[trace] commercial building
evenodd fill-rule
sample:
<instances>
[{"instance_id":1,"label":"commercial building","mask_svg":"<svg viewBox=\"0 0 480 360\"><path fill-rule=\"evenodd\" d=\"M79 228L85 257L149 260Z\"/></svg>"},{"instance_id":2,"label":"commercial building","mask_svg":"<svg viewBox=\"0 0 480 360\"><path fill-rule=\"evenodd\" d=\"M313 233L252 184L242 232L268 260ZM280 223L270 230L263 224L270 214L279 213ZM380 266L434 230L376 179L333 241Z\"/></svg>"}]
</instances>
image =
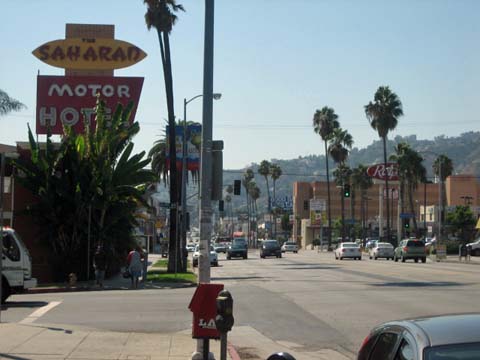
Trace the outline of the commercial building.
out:
<instances>
[{"instance_id":1,"label":"commercial building","mask_svg":"<svg viewBox=\"0 0 480 360\"><path fill-rule=\"evenodd\" d=\"M301 246L305 248L313 243L314 239L322 239L326 242L326 234L325 230L328 226L327 208L327 182L294 182L293 187L293 207L294 219L293 236ZM383 228L386 228L386 194L383 187L383 182L379 181L366 191L363 197L353 188L349 198L344 198L344 211L346 224L360 224L365 227L367 235L378 237L382 232L380 227L383 220ZM470 205L475 214L479 214L478 207L480 200L480 183L475 175L452 175L445 180L445 193L447 210L459 205ZM438 183L419 184L413 198L416 220L419 229L424 229L431 233L435 232L435 225L438 218L432 214L438 207L440 196ZM399 204L398 193L398 182L391 182L390 187L390 222L391 234L397 234L398 229L402 229L403 221L400 217L408 219L408 216L412 216L409 204ZM335 183L331 181L330 186L332 227L334 221L341 218L341 200L343 189L337 187ZM326 204L311 210L311 206L316 206L320 203ZM383 212L383 219L379 215Z\"/></svg>"}]
</instances>

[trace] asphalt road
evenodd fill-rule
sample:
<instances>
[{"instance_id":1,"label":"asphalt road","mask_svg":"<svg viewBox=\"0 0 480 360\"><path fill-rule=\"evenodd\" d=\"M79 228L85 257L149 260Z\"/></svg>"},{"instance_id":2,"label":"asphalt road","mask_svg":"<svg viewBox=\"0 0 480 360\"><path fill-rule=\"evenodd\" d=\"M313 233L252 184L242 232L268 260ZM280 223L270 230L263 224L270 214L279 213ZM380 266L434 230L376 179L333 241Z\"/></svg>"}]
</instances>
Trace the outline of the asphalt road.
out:
<instances>
[{"instance_id":1,"label":"asphalt road","mask_svg":"<svg viewBox=\"0 0 480 360\"><path fill-rule=\"evenodd\" d=\"M225 260L225 255L220 255L220 266L212 269L212 282L223 283L232 294L234 299L235 326L240 328L249 327L277 342L302 351L315 351L325 348L344 349L348 352L355 353L363 339L372 327L382 322L394 319L460 312L479 312L480 286L478 280L480 265L457 264L428 262L424 264L411 262L403 263L384 260L335 260L333 254L307 250L295 254L287 253L282 259L270 258L261 260L256 252L250 252L248 260ZM91 292L26 295L13 296L2 314L2 321L19 322L41 306L54 302L60 303L33 321L44 324L62 324L115 331L172 332L188 329L191 325L191 314L187 308L195 288L173 289L164 288L156 290L105 291Z\"/></svg>"}]
</instances>

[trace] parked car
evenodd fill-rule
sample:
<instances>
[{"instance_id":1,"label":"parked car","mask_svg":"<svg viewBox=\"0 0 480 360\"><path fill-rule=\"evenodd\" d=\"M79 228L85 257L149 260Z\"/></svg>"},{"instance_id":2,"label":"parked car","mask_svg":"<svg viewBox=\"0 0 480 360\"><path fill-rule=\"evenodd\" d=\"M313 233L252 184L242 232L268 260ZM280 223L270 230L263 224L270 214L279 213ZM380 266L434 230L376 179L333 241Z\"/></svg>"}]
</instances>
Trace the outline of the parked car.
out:
<instances>
[{"instance_id":1,"label":"parked car","mask_svg":"<svg viewBox=\"0 0 480 360\"><path fill-rule=\"evenodd\" d=\"M416 263L420 259L424 264L426 261L426 249L423 241L415 239L405 239L400 242L398 247L394 250L394 261L397 262L400 258L402 262L404 262L409 259L413 259Z\"/></svg>"},{"instance_id":2,"label":"parked car","mask_svg":"<svg viewBox=\"0 0 480 360\"><path fill-rule=\"evenodd\" d=\"M210 264L213 266L218 266L218 257L216 251L215 251L213 246L211 244L209 254ZM198 265L200 254L200 252L199 245L196 245L195 250L193 254L192 263L193 267L199 266Z\"/></svg>"},{"instance_id":3,"label":"parked car","mask_svg":"<svg viewBox=\"0 0 480 360\"><path fill-rule=\"evenodd\" d=\"M376 242L373 246L373 247L369 249L369 258L372 259L372 258L376 260L379 258L386 258L387 260L392 259L393 261L394 255L394 247L390 243L380 242Z\"/></svg>"},{"instance_id":4,"label":"parked car","mask_svg":"<svg viewBox=\"0 0 480 360\"><path fill-rule=\"evenodd\" d=\"M366 249L370 249L371 248L378 242L380 241L377 239L368 239L366 243Z\"/></svg>"},{"instance_id":5,"label":"parked car","mask_svg":"<svg viewBox=\"0 0 480 360\"><path fill-rule=\"evenodd\" d=\"M335 256L335 259L339 259L341 260L345 258L351 258L361 260L361 251L359 245L355 243L351 242L346 242L338 244L334 252Z\"/></svg>"},{"instance_id":6,"label":"parked car","mask_svg":"<svg viewBox=\"0 0 480 360\"><path fill-rule=\"evenodd\" d=\"M289 252L298 253L298 246L296 242L286 242L282 245L281 250L282 253Z\"/></svg>"},{"instance_id":7,"label":"parked car","mask_svg":"<svg viewBox=\"0 0 480 360\"><path fill-rule=\"evenodd\" d=\"M264 258L268 256L274 256L281 259L282 255L281 248L277 240L264 240L262 244L262 246L260 250L260 258Z\"/></svg>"},{"instance_id":8,"label":"parked car","mask_svg":"<svg viewBox=\"0 0 480 360\"><path fill-rule=\"evenodd\" d=\"M468 249L470 247L471 255L476 256L480 256L480 238L475 241L466 245Z\"/></svg>"},{"instance_id":9,"label":"parked car","mask_svg":"<svg viewBox=\"0 0 480 360\"><path fill-rule=\"evenodd\" d=\"M224 243L218 243L214 244L214 250L218 253L223 252L221 253L226 253L227 251L227 245Z\"/></svg>"},{"instance_id":10,"label":"parked car","mask_svg":"<svg viewBox=\"0 0 480 360\"><path fill-rule=\"evenodd\" d=\"M232 242L232 244L228 247L227 252L227 259L229 260L236 257L242 257L243 259L247 259L248 257L248 250L246 246L246 245L241 242L235 241L235 238Z\"/></svg>"},{"instance_id":11,"label":"parked car","mask_svg":"<svg viewBox=\"0 0 480 360\"><path fill-rule=\"evenodd\" d=\"M194 252L195 250L196 244L194 243L188 243L186 246L187 251L190 252Z\"/></svg>"},{"instance_id":12,"label":"parked car","mask_svg":"<svg viewBox=\"0 0 480 360\"><path fill-rule=\"evenodd\" d=\"M357 360L377 360L390 359L421 360L467 360L480 359L480 314L460 314L458 315L447 315L388 322L374 328L364 340L357 356Z\"/></svg>"}]
</instances>

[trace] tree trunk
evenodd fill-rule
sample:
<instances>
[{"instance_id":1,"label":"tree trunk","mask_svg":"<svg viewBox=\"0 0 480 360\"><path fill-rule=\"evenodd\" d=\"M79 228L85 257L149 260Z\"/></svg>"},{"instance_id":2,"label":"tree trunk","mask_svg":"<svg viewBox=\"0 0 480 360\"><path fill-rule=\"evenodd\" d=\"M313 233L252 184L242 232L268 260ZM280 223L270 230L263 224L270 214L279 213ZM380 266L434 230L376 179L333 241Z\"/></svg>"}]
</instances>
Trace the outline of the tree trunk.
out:
<instances>
[{"instance_id":1,"label":"tree trunk","mask_svg":"<svg viewBox=\"0 0 480 360\"><path fill-rule=\"evenodd\" d=\"M277 213L276 212L276 208L274 208L274 225L273 223L274 229L274 237L272 238L276 239L277 234L276 217ZM276 196L276 180L273 180L273 197L275 200Z\"/></svg>"},{"instance_id":2,"label":"tree trunk","mask_svg":"<svg viewBox=\"0 0 480 360\"><path fill-rule=\"evenodd\" d=\"M413 227L415 234L415 236L418 236L418 231L416 217L416 213L414 204L413 195L414 190L412 184L410 184L409 187L409 199L410 211L412 215L413 213Z\"/></svg>"},{"instance_id":3,"label":"tree trunk","mask_svg":"<svg viewBox=\"0 0 480 360\"><path fill-rule=\"evenodd\" d=\"M386 140L386 136L382 138L383 142L383 146L385 174L385 186L387 197L386 195L386 200L387 228L387 242L390 242L390 206L389 197L390 199L389 192L388 180L387 163L387 157ZM398 238L397 241L399 240Z\"/></svg>"},{"instance_id":4,"label":"tree trunk","mask_svg":"<svg viewBox=\"0 0 480 360\"><path fill-rule=\"evenodd\" d=\"M327 141L324 141L325 151L326 170L327 188L327 206L328 226L328 249L330 249L331 245L331 198L330 191L329 170L329 165L328 156Z\"/></svg>"},{"instance_id":5,"label":"tree trunk","mask_svg":"<svg viewBox=\"0 0 480 360\"><path fill-rule=\"evenodd\" d=\"M178 195L176 157L175 117L174 110L173 80L172 75L169 41L169 34L163 31L164 53L164 71L166 94L167 102L168 120L169 132L168 130L169 144L170 174L170 218L169 251L168 272L178 272L181 268L181 255L177 233L177 217Z\"/></svg>"},{"instance_id":6,"label":"tree trunk","mask_svg":"<svg viewBox=\"0 0 480 360\"><path fill-rule=\"evenodd\" d=\"M340 188L341 202L341 212L342 230L342 242L345 242L345 218L344 214L345 210L344 202L343 185L341 189Z\"/></svg>"}]
</instances>

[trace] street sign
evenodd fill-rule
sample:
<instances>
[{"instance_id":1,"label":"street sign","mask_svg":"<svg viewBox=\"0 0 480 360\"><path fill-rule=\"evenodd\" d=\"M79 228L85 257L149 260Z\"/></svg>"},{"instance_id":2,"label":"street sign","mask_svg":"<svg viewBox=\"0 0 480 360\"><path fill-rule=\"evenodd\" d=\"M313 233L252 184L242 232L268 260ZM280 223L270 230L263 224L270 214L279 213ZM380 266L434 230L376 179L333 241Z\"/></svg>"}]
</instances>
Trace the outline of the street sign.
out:
<instances>
[{"instance_id":1,"label":"street sign","mask_svg":"<svg viewBox=\"0 0 480 360\"><path fill-rule=\"evenodd\" d=\"M310 210L315 211L326 211L326 200L324 199L310 199Z\"/></svg>"},{"instance_id":2,"label":"street sign","mask_svg":"<svg viewBox=\"0 0 480 360\"><path fill-rule=\"evenodd\" d=\"M399 217L403 219L406 219L413 218L416 216L412 213L400 213Z\"/></svg>"}]
</instances>

